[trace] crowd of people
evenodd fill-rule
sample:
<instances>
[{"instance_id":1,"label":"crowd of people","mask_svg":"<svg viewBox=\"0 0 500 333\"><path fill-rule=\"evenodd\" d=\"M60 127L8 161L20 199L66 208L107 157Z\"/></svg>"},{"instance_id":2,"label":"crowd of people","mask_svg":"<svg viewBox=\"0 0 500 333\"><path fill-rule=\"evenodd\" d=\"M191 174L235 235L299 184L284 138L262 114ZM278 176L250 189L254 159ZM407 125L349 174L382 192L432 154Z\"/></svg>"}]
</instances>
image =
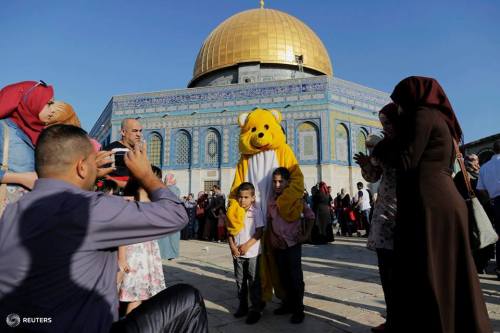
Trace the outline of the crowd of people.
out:
<instances>
[{"instance_id":1,"label":"crowd of people","mask_svg":"<svg viewBox=\"0 0 500 333\"><path fill-rule=\"evenodd\" d=\"M332 196L332 187L321 181L311 188L311 195L305 188L304 193L304 199L315 214L315 222L312 231L310 242L314 244L323 244L335 241L335 234L339 236L349 236L368 237L370 230L374 202L378 194L373 192L361 182L356 183L357 190L352 197L343 187L333 198Z\"/></svg>"},{"instance_id":2,"label":"crowd of people","mask_svg":"<svg viewBox=\"0 0 500 333\"><path fill-rule=\"evenodd\" d=\"M62 331L120 332L125 331L205 332L209 329L203 297L196 288L183 284L166 288L162 259L175 259L179 254L179 239L227 242L233 262L238 302L234 317L246 317L246 324L257 324L268 299L266 291L270 284L264 277L271 276L275 294L282 302L275 315L290 315L290 323L303 323L305 286L301 262L303 243L324 244L334 241L334 225L338 224L338 235L367 237L367 247L376 252L387 311L386 323L373 328L372 332L492 332L477 273L482 273L499 248L497 243L480 250L471 247L470 216L466 203L471 194L463 182L469 180L493 222L500 226L500 141L494 144L495 154L489 163L480 166L476 155L465 156L467 172L454 174L455 146L462 143L462 131L448 98L436 80L423 77L409 77L398 83L391 96L392 101L378 112L384 136L371 136L367 142L368 154L358 153L354 157L366 182L379 184L376 194L360 181L352 196L342 188L334 197L332 187L322 181L311 188L299 201L302 212L299 219L285 220L276 204L287 190L292 175L286 167L275 168L271 174L272 186L269 197L257 203L257 185L245 180L231 195L245 212L240 224L235 224L226 217L227 201L219 186L214 184L209 191L182 197L173 174L162 175L162 171L150 164L142 137L142 125L135 119L124 119L121 125L121 139L103 148L82 130L75 112L69 104L54 100L54 88L43 82L26 81L8 86L0 90L0 180L0 201L3 214L0 223L0 318L15 313L40 320L20 324L19 329ZM497 273L500 279L500 260L497 254ZM121 317L118 313L120 301L124 307Z\"/></svg>"},{"instance_id":3,"label":"crowd of people","mask_svg":"<svg viewBox=\"0 0 500 333\"><path fill-rule=\"evenodd\" d=\"M195 239L220 242L227 240L226 231L226 199L224 194L218 185L213 185L210 191L203 191L199 192L196 201L192 193L182 197L184 203L189 215L189 224L181 231L181 238L184 240Z\"/></svg>"},{"instance_id":4,"label":"crowd of people","mask_svg":"<svg viewBox=\"0 0 500 333\"><path fill-rule=\"evenodd\" d=\"M334 235L368 237L370 228L374 201L372 193L363 183L358 182L356 194L352 198L343 188L333 199L332 194L332 187L321 181L311 188L311 195L305 188L304 193L304 201L315 214L315 220L310 238L305 241L317 245L330 243L336 239ZM196 200L193 193L181 197L189 216L189 223L181 232L181 240L187 240L193 239L218 242L228 242L227 231L226 210L227 202L225 196L218 185L213 185L212 190L199 192Z\"/></svg>"}]
</instances>

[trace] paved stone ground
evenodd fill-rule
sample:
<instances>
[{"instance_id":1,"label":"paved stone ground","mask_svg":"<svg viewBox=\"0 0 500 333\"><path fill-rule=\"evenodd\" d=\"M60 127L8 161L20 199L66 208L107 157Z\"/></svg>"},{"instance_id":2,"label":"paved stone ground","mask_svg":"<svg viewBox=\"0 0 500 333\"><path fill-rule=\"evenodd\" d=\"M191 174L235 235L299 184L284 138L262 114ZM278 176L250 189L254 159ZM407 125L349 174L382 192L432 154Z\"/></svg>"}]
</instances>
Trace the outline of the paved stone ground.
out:
<instances>
[{"instance_id":1,"label":"paved stone ground","mask_svg":"<svg viewBox=\"0 0 500 333\"><path fill-rule=\"evenodd\" d=\"M167 285L183 282L191 284L198 288L205 299L208 313L210 332L249 332L253 333L300 332L347 332L351 333L370 332L371 327L382 323L385 306L382 290L380 286L375 254L365 248L366 239L337 237L334 243L319 246L311 245L303 245L303 265L305 284L305 294L306 318L303 324L297 325L290 324L287 316L273 316L272 311L280 305L277 299L268 304L260 321L255 325L245 325L244 319L236 319L231 315L237 308L236 289L233 274L232 260L227 244L191 240L181 242L181 257L175 260L164 262L164 266ZM500 282L492 275L481 275L481 282L488 308L495 332L500 332Z\"/></svg>"}]
</instances>

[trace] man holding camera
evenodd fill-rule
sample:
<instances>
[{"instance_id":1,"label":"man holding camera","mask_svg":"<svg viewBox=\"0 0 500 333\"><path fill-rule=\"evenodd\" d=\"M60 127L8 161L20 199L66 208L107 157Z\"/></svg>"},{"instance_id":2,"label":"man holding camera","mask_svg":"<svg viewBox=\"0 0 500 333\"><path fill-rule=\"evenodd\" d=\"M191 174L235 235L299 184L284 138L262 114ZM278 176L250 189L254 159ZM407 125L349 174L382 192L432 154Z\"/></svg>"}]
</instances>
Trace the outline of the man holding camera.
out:
<instances>
[{"instance_id":1,"label":"man holding camera","mask_svg":"<svg viewBox=\"0 0 500 333\"><path fill-rule=\"evenodd\" d=\"M116 182L119 187L123 187L125 186L129 176L129 172L124 163L124 159L123 158L127 150L133 150L137 145L141 145L143 136L142 135L143 128L138 120L131 118L126 118L121 123L121 139L118 141L114 141L103 149L107 151L113 151L114 153L115 164L116 170L110 173L109 177Z\"/></svg>"},{"instance_id":2,"label":"man holding camera","mask_svg":"<svg viewBox=\"0 0 500 333\"><path fill-rule=\"evenodd\" d=\"M167 234L181 230L189 221L182 202L153 174L146 152L137 146L125 155L124 160L131 176L135 178L148 193L152 202L128 202L122 198L91 191L97 176L102 176L112 170L100 167L109 163L110 152L95 152L85 131L77 127L68 125L54 125L44 130L40 136L35 152L35 168L39 177L32 191L13 204L8 205L0 221L0 318L16 317L22 321L1 321L0 331L6 331L10 326L22 331L91 332L207 332L207 318L203 300L198 290L185 284L176 285L166 289L144 302L124 319L118 321L118 297L116 288L117 258L117 247L157 239Z\"/></svg>"}]
</instances>

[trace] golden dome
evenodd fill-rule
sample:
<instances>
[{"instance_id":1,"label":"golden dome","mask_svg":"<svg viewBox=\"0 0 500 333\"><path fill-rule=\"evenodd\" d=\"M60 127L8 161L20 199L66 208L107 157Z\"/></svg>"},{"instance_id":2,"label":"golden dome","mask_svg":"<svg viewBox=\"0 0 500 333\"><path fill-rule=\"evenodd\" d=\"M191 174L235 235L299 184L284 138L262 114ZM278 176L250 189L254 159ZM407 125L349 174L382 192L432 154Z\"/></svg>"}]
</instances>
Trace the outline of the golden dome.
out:
<instances>
[{"instance_id":1,"label":"golden dome","mask_svg":"<svg viewBox=\"0 0 500 333\"><path fill-rule=\"evenodd\" d=\"M298 66L296 56L302 55L303 67L314 70L323 74L332 75L332 67L328 53L322 42L310 28L298 19L281 11L264 8L260 8L240 12L227 19L211 32L204 42L198 54L194 69L192 82L201 76L209 72L247 62L257 62L271 64L284 64Z\"/></svg>"}]
</instances>

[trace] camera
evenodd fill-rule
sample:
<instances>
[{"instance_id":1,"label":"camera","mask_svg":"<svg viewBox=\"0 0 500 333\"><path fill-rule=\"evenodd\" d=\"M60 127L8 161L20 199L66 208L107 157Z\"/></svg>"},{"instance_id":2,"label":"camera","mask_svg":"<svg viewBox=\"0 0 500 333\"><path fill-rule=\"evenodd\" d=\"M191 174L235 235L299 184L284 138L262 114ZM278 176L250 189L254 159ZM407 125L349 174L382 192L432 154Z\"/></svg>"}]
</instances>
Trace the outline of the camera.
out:
<instances>
[{"instance_id":1,"label":"camera","mask_svg":"<svg viewBox=\"0 0 500 333\"><path fill-rule=\"evenodd\" d=\"M124 161L124 157L127 152L131 150L127 148L115 148L110 151L113 152L113 157L114 161L112 165L113 167L120 168L125 168L126 166Z\"/></svg>"}]
</instances>

